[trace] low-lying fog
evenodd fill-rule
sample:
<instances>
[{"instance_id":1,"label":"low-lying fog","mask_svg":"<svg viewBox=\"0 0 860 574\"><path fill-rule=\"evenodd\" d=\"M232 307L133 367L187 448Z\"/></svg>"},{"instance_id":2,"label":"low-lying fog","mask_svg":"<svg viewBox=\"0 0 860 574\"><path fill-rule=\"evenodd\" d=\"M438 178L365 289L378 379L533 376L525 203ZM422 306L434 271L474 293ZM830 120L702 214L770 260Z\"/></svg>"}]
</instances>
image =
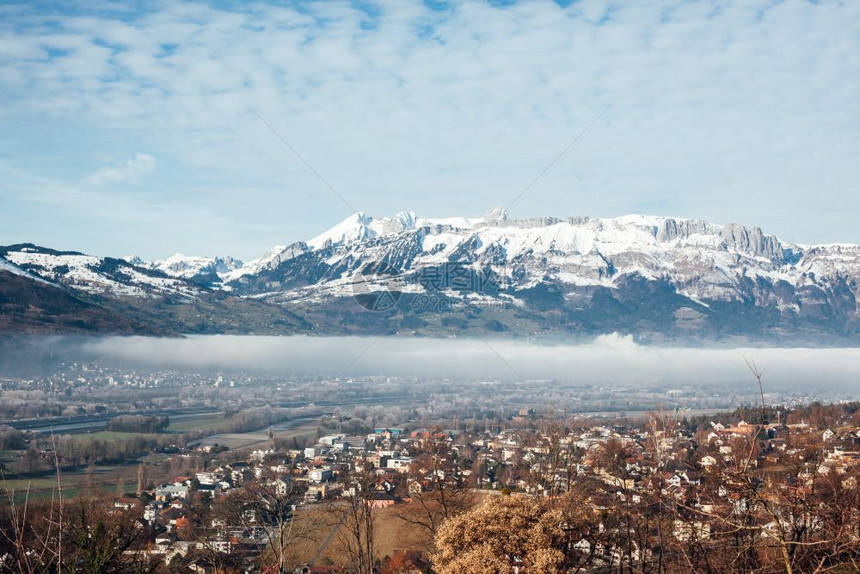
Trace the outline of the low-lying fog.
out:
<instances>
[{"instance_id":1,"label":"low-lying fog","mask_svg":"<svg viewBox=\"0 0 860 574\"><path fill-rule=\"evenodd\" d=\"M319 337L194 336L183 339L163 339L142 337L90 339L77 343L81 358L111 365L191 370L239 370L249 372L296 374L318 374L346 377L369 375L413 376L481 380L551 379L574 383L580 382L690 384L704 385L751 379L745 358L754 361L768 383L773 386L806 388L860 388L860 349L856 348L754 348L710 349L640 346L632 338L612 334L598 337L590 343L570 345L548 345L509 340Z\"/></svg>"}]
</instances>

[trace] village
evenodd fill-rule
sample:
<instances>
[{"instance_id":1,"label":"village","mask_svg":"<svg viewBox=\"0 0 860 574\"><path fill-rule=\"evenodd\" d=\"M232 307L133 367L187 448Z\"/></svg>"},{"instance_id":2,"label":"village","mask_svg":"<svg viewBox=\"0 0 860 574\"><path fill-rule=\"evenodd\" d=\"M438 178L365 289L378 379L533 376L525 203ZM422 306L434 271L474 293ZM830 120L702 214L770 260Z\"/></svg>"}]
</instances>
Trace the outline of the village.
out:
<instances>
[{"instance_id":1,"label":"village","mask_svg":"<svg viewBox=\"0 0 860 574\"><path fill-rule=\"evenodd\" d=\"M208 446L173 456L196 461L198 468L159 485L150 484L141 464L136 492L114 498L112 512L132 514L147 543L124 551L168 571L209 573L226 571L346 572L356 556L354 545L370 539L370 554L379 572L429 572L433 566L434 539L444 521L469 512L491 497L524 496L541 505L553 500L576 501L577 526L566 526L565 564L596 573L623 564L642 568L656 560L696 560L703 549L720 547L747 560L750 547L789 548L792 554L857 549L858 477L860 470L860 417L855 403L784 410L768 408L682 421L667 413L652 413L638 421L597 422L539 416L529 409L514 411L498 428L376 428L364 434L326 434L304 448L287 448L273 436L272 447L258 449L243 457ZM380 519L401 524L395 528L419 532L411 541L388 546L380 537ZM368 513L370 523L350 525L350 510Z\"/></svg>"}]
</instances>

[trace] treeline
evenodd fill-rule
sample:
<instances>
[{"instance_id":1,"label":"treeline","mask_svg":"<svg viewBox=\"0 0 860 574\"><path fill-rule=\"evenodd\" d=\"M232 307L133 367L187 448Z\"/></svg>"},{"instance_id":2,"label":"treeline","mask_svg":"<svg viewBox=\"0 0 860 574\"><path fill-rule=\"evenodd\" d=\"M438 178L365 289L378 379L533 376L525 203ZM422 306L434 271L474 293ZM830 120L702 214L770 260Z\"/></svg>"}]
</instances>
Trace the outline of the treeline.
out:
<instances>
[{"instance_id":1,"label":"treeline","mask_svg":"<svg viewBox=\"0 0 860 574\"><path fill-rule=\"evenodd\" d=\"M62 468L78 467L87 464L101 464L135 458L141 454L174 445L177 441L177 437L172 435L154 436L133 436L108 440L103 440L74 435L59 435L54 437L52 445L45 444L46 449L53 446L56 457L50 456L50 451L45 451L48 462L58 462Z\"/></svg>"},{"instance_id":2,"label":"treeline","mask_svg":"<svg viewBox=\"0 0 860 574\"><path fill-rule=\"evenodd\" d=\"M300 416L304 416L318 412L318 408L311 406L306 407L294 408L270 407L266 406L243 410L234 413L229 419L228 432L237 433L254 431L259 430L274 424L295 418Z\"/></svg>"},{"instance_id":3,"label":"treeline","mask_svg":"<svg viewBox=\"0 0 860 574\"><path fill-rule=\"evenodd\" d=\"M27 435L23 432L3 424L0 428L0 450L22 450L26 448Z\"/></svg>"},{"instance_id":4,"label":"treeline","mask_svg":"<svg viewBox=\"0 0 860 574\"><path fill-rule=\"evenodd\" d=\"M168 416L124 415L112 418L108 421L106 427L108 431L155 434L164 432L170 423Z\"/></svg>"}]
</instances>

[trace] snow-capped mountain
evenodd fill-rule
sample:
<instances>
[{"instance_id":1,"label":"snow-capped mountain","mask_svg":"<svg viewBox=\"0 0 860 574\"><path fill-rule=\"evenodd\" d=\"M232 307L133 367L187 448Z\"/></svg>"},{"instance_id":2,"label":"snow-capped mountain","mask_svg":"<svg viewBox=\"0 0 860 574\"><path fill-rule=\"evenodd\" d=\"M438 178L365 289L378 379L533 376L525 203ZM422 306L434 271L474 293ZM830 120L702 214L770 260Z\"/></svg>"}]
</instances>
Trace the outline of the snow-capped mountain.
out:
<instances>
[{"instance_id":1,"label":"snow-capped mountain","mask_svg":"<svg viewBox=\"0 0 860 574\"><path fill-rule=\"evenodd\" d=\"M247 272L240 270L226 284L236 293L282 304L319 308L349 297L381 291L393 292L424 318L427 294L446 297L446 305L496 302L524 314L533 311L558 318L551 328L577 331L587 329L657 330L668 335L717 329L727 335L752 327L754 334L786 336L794 329L823 328L854 336L860 319L857 302L860 297L860 245L797 246L753 228L666 217L633 215L615 218L538 218L511 221L501 209L480 218L428 219L406 212L391 218L376 218L357 213L316 238L276 250L267 259L270 263ZM460 274L460 285L438 284L440 275ZM428 274L437 279L429 286Z\"/></svg>"},{"instance_id":2,"label":"snow-capped mountain","mask_svg":"<svg viewBox=\"0 0 860 574\"><path fill-rule=\"evenodd\" d=\"M201 294L200 288L171 276L133 265L125 260L88 255L76 252L62 252L27 244L0 248L0 254L7 265L12 265L23 273L39 280L65 287L94 296L146 298L177 297L192 300Z\"/></svg>"},{"instance_id":3,"label":"snow-capped mountain","mask_svg":"<svg viewBox=\"0 0 860 574\"><path fill-rule=\"evenodd\" d=\"M0 257L0 271L5 271L9 273L30 279L42 283L47 283L46 281L24 270L18 266Z\"/></svg>"},{"instance_id":4,"label":"snow-capped mountain","mask_svg":"<svg viewBox=\"0 0 860 574\"><path fill-rule=\"evenodd\" d=\"M670 282L679 293L695 301L748 299L748 281L826 286L829 279L857 279L860 268L860 247L852 245L795 246L765 234L758 228L713 224L703 221L635 215L609 219L569 218L540 218L509 221L504 213L493 212L493 216L478 218L422 219L409 212L390 218L374 218L358 213L313 239L273 251L265 258L270 264L240 271L231 275L237 289L244 284L253 294L290 292L290 282L303 279L298 273L290 274L288 268L313 258L324 272L313 284L313 291L350 284L356 272L364 272L369 265L385 262L390 275L408 275L415 270L452 262L462 263L476 270L490 271L514 292L550 282L573 287L614 287L631 276ZM260 277L267 279L260 285L253 282ZM274 273L281 281L272 281Z\"/></svg>"},{"instance_id":5,"label":"snow-capped mountain","mask_svg":"<svg viewBox=\"0 0 860 574\"><path fill-rule=\"evenodd\" d=\"M400 333L439 334L506 332L516 336L586 334L619 331L652 340L693 338L710 340L736 338L824 343L860 339L860 245L792 245L753 227L668 217L633 215L614 218L552 217L512 220L499 208L482 217L424 218L407 211L392 217L372 217L359 212L310 240L275 247L258 259L243 263L228 257L191 257L176 255L163 261L119 260L19 246L0 251L7 264L21 272L74 289L117 297L180 298L188 302L205 300L222 310L224 301L243 301L249 314L260 304L263 319L255 322L254 332L294 332L295 320L279 326L265 323L274 308L301 316L299 323L324 333Z\"/></svg>"},{"instance_id":6,"label":"snow-capped mountain","mask_svg":"<svg viewBox=\"0 0 860 574\"><path fill-rule=\"evenodd\" d=\"M169 276L185 279L207 287L220 286L224 277L228 277L232 273L243 267L244 263L229 256L221 257L188 256L178 253L165 259L152 262L147 262L136 256L129 256L124 259L131 264L146 269L157 270Z\"/></svg>"}]
</instances>

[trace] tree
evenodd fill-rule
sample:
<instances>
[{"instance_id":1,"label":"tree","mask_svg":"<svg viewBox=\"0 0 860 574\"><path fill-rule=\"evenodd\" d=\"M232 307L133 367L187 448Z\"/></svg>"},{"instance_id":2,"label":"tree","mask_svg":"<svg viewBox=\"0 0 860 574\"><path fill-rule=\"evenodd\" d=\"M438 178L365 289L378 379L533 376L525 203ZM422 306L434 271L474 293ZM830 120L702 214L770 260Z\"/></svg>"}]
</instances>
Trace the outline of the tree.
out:
<instances>
[{"instance_id":1,"label":"tree","mask_svg":"<svg viewBox=\"0 0 860 574\"><path fill-rule=\"evenodd\" d=\"M460 463L455 453L444 442L434 442L427 451L412 463L409 474L410 496L413 502L402 508L398 515L400 519L426 529L434 537L438 528L446 520L458 515L472 507L474 503L475 493L464 477Z\"/></svg>"},{"instance_id":2,"label":"tree","mask_svg":"<svg viewBox=\"0 0 860 574\"><path fill-rule=\"evenodd\" d=\"M217 504L215 514L230 524L240 524L260 538L261 546L266 548L262 558L264 570L281 573L291 572L298 562L291 550L299 540L314 540L318 537L323 520L305 513L301 516L296 516L296 505L301 500L306 489L305 483L297 482L288 477L263 477L258 480L246 482L243 488L234 490Z\"/></svg>"},{"instance_id":3,"label":"tree","mask_svg":"<svg viewBox=\"0 0 860 574\"><path fill-rule=\"evenodd\" d=\"M345 498L345 506L341 520L341 526L338 532L340 540L350 560L351 573L356 574L373 574L373 569L376 551L375 540L375 522L376 514L373 504L375 481L371 469L357 469L350 478L351 490Z\"/></svg>"},{"instance_id":4,"label":"tree","mask_svg":"<svg viewBox=\"0 0 860 574\"><path fill-rule=\"evenodd\" d=\"M14 490L3 495L8 497L7 504L0 504L0 572L34 573L56 571L61 555L61 541L58 517L60 506L55 500L35 502L29 500L29 485L24 494L24 503L16 504Z\"/></svg>"},{"instance_id":5,"label":"tree","mask_svg":"<svg viewBox=\"0 0 860 574\"><path fill-rule=\"evenodd\" d=\"M128 560L122 553L130 549L142 538L142 526L137 520L141 510L121 512L107 512L107 507L101 500L78 497L68 508L65 530L65 537L70 547L70 554L65 561L69 564L74 564L77 572L93 573L122 572L130 570Z\"/></svg>"},{"instance_id":6,"label":"tree","mask_svg":"<svg viewBox=\"0 0 860 574\"><path fill-rule=\"evenodd\" d=\"M146 531L140 520L141 508L125 511L114 510L102 497L81 496L69 503L56 499L33 502L27 495L21 504L15 505L12 492L8 507L0 506L0 572L48 573L55 572L112 573L152 571L155 567L137 554L124 554L128 550L137 549L146 538Z\"/></svg>"},{"instance_id":7,"label":"tree","mask_svg":"<svg viewBox=\"0 0 860 574\"><path fill-rule=\"evenodd\" d=\"M534 574L553 573L558 572L565 558L561 550L565 535L562 529L564 518L561 512L542 499L538 500L519 495L491 497L475 509L448 520L439 529L435 540L437 551L432 557L435 570L440 574L452 574L464 572L488 574L509 574L519 569Z\"/></svg>"}]
</instances>

